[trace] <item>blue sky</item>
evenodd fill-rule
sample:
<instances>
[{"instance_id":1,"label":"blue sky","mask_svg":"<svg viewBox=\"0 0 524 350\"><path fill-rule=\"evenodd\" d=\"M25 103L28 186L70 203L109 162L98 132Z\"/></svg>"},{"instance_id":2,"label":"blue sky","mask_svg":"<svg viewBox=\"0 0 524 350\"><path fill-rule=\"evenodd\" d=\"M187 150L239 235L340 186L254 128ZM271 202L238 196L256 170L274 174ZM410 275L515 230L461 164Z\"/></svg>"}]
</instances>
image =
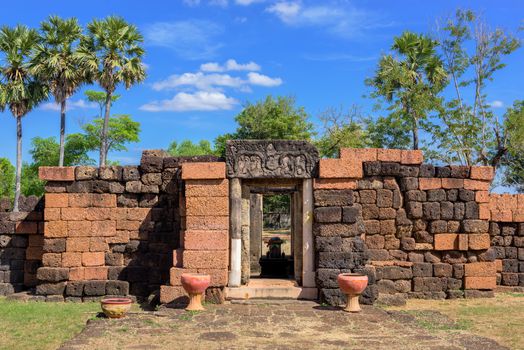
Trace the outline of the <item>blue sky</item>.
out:
<instances>
[{"instance_id":1,"label":"blue sky","mask_svg":"<svg viewBox=\"0 0 524 350\"><path fill-rule=\"evenodd\" d=\"M123 96L113 107L112 112L129 114L142 125L141 143L129 145L129 151L110 155L110 159L126 164L138 164L142 149L166 148L172 140L187 140L214 139L217 135L235 130L234 119L246 101L255 101L267 95L295 95L298 104L303 106L318 126L318 113L329 107L360 105L364 112L373 114L372 101L365 97L367 90L363 80L372 75L380 55L388 51L394 37L406 30L427 32L433 29L436 17L452 14L458 8L470 8L483 13L490 26L515 30L524 20L524 1L352 1L192 0L180 1L94 0L86 2L60 0L48 1L26 0L3 2L0 23L6 25L21 23L34 27L51 14L67 17L76 16L84 26L93 19L118 14L138 26L145 38L147 81L128 90L118 89ZM524 49L520 49L505 61L509 66L497 74L495 82L488 87L488 99L499 114L514 100L524 98ZM46 103L27 115L23 121L24 160L30 161L28 151L31 138L57 136L59 131L59 115L53 103ZM97 108L87 103L81 90L70 100L67 133L79 132L81 123L90 121L97 113ZM5 111L0 117L0 157L7 157L14 161L16 140L14 119Z\"/></svg>"}]
</instances>

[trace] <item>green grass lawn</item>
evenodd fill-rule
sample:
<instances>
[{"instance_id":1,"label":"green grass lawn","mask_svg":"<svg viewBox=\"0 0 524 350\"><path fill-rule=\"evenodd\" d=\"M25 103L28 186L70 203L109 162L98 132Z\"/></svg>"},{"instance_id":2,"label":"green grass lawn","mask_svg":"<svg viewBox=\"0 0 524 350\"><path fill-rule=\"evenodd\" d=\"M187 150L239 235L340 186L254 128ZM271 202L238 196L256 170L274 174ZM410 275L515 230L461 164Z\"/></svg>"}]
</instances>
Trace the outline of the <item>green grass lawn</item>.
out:
<instances>
[{"instance_id":1,"label":"green grass lawn","mask_svg":"<svg viewBox=\"0 0 524 350\"><path fill-rule=\"evenodd\" d=\"M9 301L4 298L0 298L0 349L55 349L66 340L70 339L80 332L89 318L95 317L100 310L100 304L95 302L83 303L58 303Z\"/></svg>"}]
</instances>

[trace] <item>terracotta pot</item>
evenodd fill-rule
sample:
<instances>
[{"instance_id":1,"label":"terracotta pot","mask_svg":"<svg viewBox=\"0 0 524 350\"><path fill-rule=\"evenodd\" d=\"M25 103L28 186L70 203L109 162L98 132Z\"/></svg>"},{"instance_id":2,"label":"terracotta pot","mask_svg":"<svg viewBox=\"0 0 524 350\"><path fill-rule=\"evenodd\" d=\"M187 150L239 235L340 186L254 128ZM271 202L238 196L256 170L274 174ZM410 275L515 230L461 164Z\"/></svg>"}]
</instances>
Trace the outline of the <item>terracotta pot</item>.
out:
<instances>
[{"instance_id":1,"label":"terracotta pot","mask_svg":"<svg viewBox=\"0 0 524 350\"><path fill-rule=\"evenodd\" d=\"M183 273L181 276L181 284L185 290L189 295L190 302L186 309L188 311L204 310L204 307L202 305L202 297L210 283L211 276L207 274L191 273Z\"/></svg>"},{"instance_id":2,"label":"terracotta pot","mask_svg":"<svg viewBox=\"0 0 524 350\"><path fill-rule=\"evenodd\" d=\"M344 311L349 312L360 312L361 310L358 299L360 294L364 291L368 284L368 276L356 273L343 273L338 275L337 280L340 288L343 293L347 295L347 304Z\"/></svg>"},{"instance_id":3,"label":"terracotta pot","mask_svg":"<svg viewBox=\"0 0 524 350\"><path fill-rule=\"evenodd\" d=\"M133 301L129 298L108 298L101 300L101 307L105 315L109 318L120 318L124 317L131 308Z\"/></svg>"}]
</instances>

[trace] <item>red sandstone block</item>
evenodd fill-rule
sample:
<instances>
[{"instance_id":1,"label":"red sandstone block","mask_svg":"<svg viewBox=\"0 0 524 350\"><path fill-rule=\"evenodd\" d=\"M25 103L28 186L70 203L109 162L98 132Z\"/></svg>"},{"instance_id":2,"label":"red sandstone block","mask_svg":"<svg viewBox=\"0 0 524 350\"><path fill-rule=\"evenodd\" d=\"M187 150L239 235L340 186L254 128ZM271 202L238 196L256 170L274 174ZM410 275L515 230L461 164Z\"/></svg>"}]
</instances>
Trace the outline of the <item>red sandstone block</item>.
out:
<instances>
[{"instance_id":1,"label":"red sandstone block","mask_svg":"<svg viewBox=\"0 0 524 350\"><path fill-rule=\"evenodd\" d=\"M91 237L89 243L89 251L92 252L105 252L109 250L109 247L107 242L99 237ZM127 243L128 241L124 242L121 243Z\"/></svg>"},{"instance_id":2,"label":"red sandstone block","mask_svg":"<svg viewBox=\"0 0 524 350\"><path fill-rule=\"evenodd\" d=\"M73 194L69 194L69 207L76 208L84 208L91 207L92 205L92 195L88 193L71 193Z\"/></svg>"},{"instance_id":3,"label":"red sandstone block","mask_svg":"<svg viewBox=\"0 0 524 350\"><path fill-rule=\"evenodd\" d=\"M443 178L442 181L442 187L445 189L450 189L463 188L464 186L464 181L463 179L449 178Z\"/></svg>"},{"instance_id":4,"label":"red sandstone block","mask_svg":"<svg viewBox=\"0 0 524 350\"><path fill-rule=\"evenodd\" d=\"M229 246L228 235L228 231L224 230L217 231L209 230L186 230L184 234L184 248L188 250L227 250Z\"/></svg>"},{"instance_id":5,"label":"red sandstone block","mask_svg":"<svg viewBox=\"0 0 524 350\"><path fill-rule=\"evenodd\" d=\"M130 232L132 232L133 231L123 230L116 230L116 235L109 237L105 237L105 242L110 244L119 243L128 243L130 239Z\"/></svg>"},{"instance_id":6,"label":"red sandstone block","mask_svg":"<svg viewBox=\"0 0 524 350\"><path fill-rule=\"evenodd\" d=\"M128 230L130 231L126 231L129 235L129 239L132 240L147 240L149 236L149 235L148 231L140 230ZM117 238L119 235L120 230L117 230Z\"/></svg>"},{"instance_id":7,"label":"red sandstone block","mask_svg":"<svg viewBox=\"0 0 524 350\"><path fill-rule=\"evenodd\" d=\"M468 234L469 238L469 249L472 250L481 250L488 249L490 246L490 237L488 233L482 234Z\"/></svg>"},{"instance_id":8,"label":"red sandstone block","mask_svg":"<svg viewBox=\"0 0 524 350\"><path fill-rule=\"evenodd\" d=\"M512 221L515 222L524 222L524 209L515 209L517 210L513 210L513 214Z\"/></svg>"},{"instance_id":9,"label":"red sandstone block","mask_svg":"<svg viewBox=\"0 0 524 350\"><path fill-rule=\"evenodd\" d=\"M463 251L467 251L469 246L468 234L459 234L457 235L458 245L458 250Z\"/></svg>"},{"instance_id":10,"label":"red sandstone block","mask_svg":"<svg viewBox=\"0 0 524 350\"><path fill-rule=\"evenodd\" d=\"M206 197L210 196L219 197L227 197L229 194L229 183L227 179L213 179L209 180L187 180L185 183L185 193L187 197Z\"/></svg>"},{"instance_id":11,"label":"red sandstone block","mask_svg":"<svg viewBox=\"0 0 524 350\"><path fill-rule=\"evenodd\" d=\"M85 279L85 268L81 267L74 267L69 270L69 281L81 281Z\"/></svg>"},{"instance_id":12,"label":"red sandstone block","mask_svg":"<svg viewBox=\"0 0 524 350\"><path fill-rule=\"evenodd\" d=\"M490 187L490 183L489 181L477 180L464 179L464 189L471 190L488 191Z\"/></svg>"},{"instance_id":13,"label":"red sandstone block","mask_svg":"<svg viewBox=\"0 0 524 350\"><path fill-rule=\"evenodd\" d=\"M74 181L75 179L74 170L75 172L75 167L54 167L41 166L39 169L39 177L41 180L52 181Z\"/></svg>"},{"instance_id":14,"label":"red sandstone block","mask_svg":"<svg viewBox=\"0 0 524 350\"><path fill-rule=\"evenodd\" d=\"M491 211L488 203L483 203L479 204L479 219L482 220L490 220L491 218Z\"/></svg>"},{"instance_id":15,"label":"red sandstone block","mask_svg":"<svg viewBox=\"0 0 524 350\"><path fill-rule=\"evenodd\" d=\"M80 208L62 208L61 211L61 219L65 221L78 221L85 220L86 218L86 210L88 209Z\"/></svg>"},{"instance_id":16,"label":"red sandstone block","mask_svg":"<svg viewBox=\"0 0 524 350\"><path fill-rule=\"evenodd\" d=\"M180 248L173 251L173 266L175 267L179 267L179 268L183 266L183 251L185 251L181 248Z\"/></svg>"},{"instance_id":17,"label":"red sandstone block","mask_svg":"<svg viewBox=\"0 0 524 350\"><path fill-rule=\"evenodd\" d=\"M122 220L124 221L117 221L116 224L116 229L119 230L139 230L143 223L140 221Z\"/></svg>"},{"instance_id":18,"label":"red sandstone block","mask_svg":"<svg viewBox=\"0 0 524 350\"><path fill-rule=\"evenodd\" d=\"M195 273L199 272L195 269L188 269L174 267L170 269L170 285L173 286L181 286L181 275L184 273Z\"/></svg>"},{"instance_id":19,"label":"red sandstone block","mask_svg":"<svg viewBox=\"0 0 524 350\"><path fill-rule=\"evenodd\" d=\"M94 207L109 208L113 208L117 206L116 201L116 194L92 194L92 204Z\"/></svg>"},{"instance_id":20,"label":"red sandstone block","mask_svg":"<svg viewBox=\"0 0 524 350\"><path fill-rule=\"evenodd\" d=\"M374 148L340 148L340 159L347 160L357 160L361 162L373 161L377 161L377 153L378 149Z\"/></svg>"},{"instance_id":21,"label":"red sandstone block","mask_svg":"<svg viewBox=\"0 0 524 350\"><path fill-rule=\"evenodd\" d=\"M85 219L91 221L109 220L112 218L111 215L111 209L113 208L88 208L86 209L85 210Z\"/></svg>"},{"instance_id":22,"label":"red sandstone block","mask_svg":"<svg viewBox=\"0 0 524 350\"><path fill-rule=\"evenodd\" d=\"M465 277L465 289L485 289L489 290L497 288L496 287L496 276L492 276L494 277Z\"/></svg>"},{"instance_id":23,"label":"red sandstone block","mask_svg":"<svg viewBox=\"0 0 524 350\"><path fill-rule=\"evenodd\" d=\"M82 265L88 267L96 266L100 266L104 265L105 261L105 256L104 252L86 252L82 253Z\"/></svg>"},{"instance_id":24,"label":"red sandstone block","mask_svg":"<svg viewBox=\"0 0 524 350\"><path fill-rule=\"evenodd\" d=\"M496 275L496 266L495 262L476 262L474 263L470 263L464 264L464 275L467 277L492 277Z\"/></svg>"},{"instance_id":25,"label":"red sandstone block","mask_svg":"<svg viewBox=\"0 0 524 350\"><path fill-rule=\"evenodd\" d=\"M66 243L66 251L69 252L88 252L89 250L89 238L87 237L76 237L74 238L67 238Z\"/></svg>"},{"instance_id":26,"label":"red sandstone block","mask_svg":"<svg viewBox=\"0 0 524 350\"><path fill-rule=\"evenodd\" d=\"M63 253L62 254L62 267L80 267L82 264L82 254L78 252L65 252Z\"/></svg>"},{"instance_id":27,"label":"red sandstone block","mask_svg":"<svg viewBox=\"0 0 524 350\"><path fill-rule=\"evenodd\" d=\"M185 180L214 179L224 179L226 174L225 162L197 162L193 163L182 163L182 179Z\"/></svg>"},{"instance_id":28,"label":"red sandstone block","mask_svg":"<svg viewBox=\"0 0 524 350\"><path fill-rule=\"evenodd\" d=\"M492 221L503 222L512 222L512 211L510 210L491 210L491 219Z\"/></svg>"},{"instance_id":29,"label":"red sandstone block","mask_svg":"<svg viewBox=\"0 0 524 350\"><path fill-rule=\"evenodd\" d=\"M129 208L127 211L127 219L129 220L136 221L140 221L142 222L151 220L151 208Z\"/></svg>"},{"instance_id":30,"label":"red sandstone block","mask_svg":"<svg viewBox=\"0 0 524 350\"><path fill-rule=\"evenodd\" d=\"M401 157L401 163L407 165L415 165L422 164L424 159L423 156L423 152L420 150L402 150Z\"/></svg>"},{"instance_id":31,"label":"red sandstone block","mask_svg":"<svg viewBox=\"0 0 524 350\"><path fill-rule=\"evenodd\" d=\"M475 201L479 203L489 203L490 201L490 196L488 191L477 191L475 194Z\"/></svg>"},{"instance_id":32,"label":"red sandstone block","mask_svg":"<svg viewBox=\"0 0 524 350\"><path fill-rule=\"evenodd\" d=\"M490 203L492 210L512 210L519 207L518 206L517 198L515 195L505 194L491 194L490 197Z\"/></svg>"},{"instance_id":33,"label":"red sandstone block","mask_svg":"<svg viewBox=\"0 0 524 350\"><path fill-rule=\"evenodd\" d=\"M111 218L114 220L127 220L127 218L128 208L111 208Z\"/></svg>"},{"instance_id":34,"label":"red sandstone block","mask_svg":"<svg viewBox=\"0 0 524 350\"><path fill-rule=\"evenodd\" d=\"M68 222L67 223L67 237L87 237L91 236L92 233L91 228L91 222L87 221L70 221Z\"/></svg>"},{"instance_id":35,"label":"red sandstone block","mask_svg":"<svg viewBox=\"0 0 524 350\"><path fill-rule=\"evenodd\" d=\"M228 256L227 251L206 251L184 250L183 255L183 262L184 268L228 268Z\"/></svg>"},{"instance_id":36,"label":"red sandstone block","mask_svg":"<svg viewBox=\"0 0 524 350\"><path fill-rule=\"evenodd\" d=\"M101 236L106 237L115 236L116 234L116 221L110 220L107 220L103 221L92 221L92 233L91 235L95 237L99 237Z\"/></svg>"},{"instance_id":37,"label":"red sandstone block","mask_svg":"<svg viewBox=\"0 0 524 350\"><path fill-rule=\"evenodd\" d=\"M43 266L48 267L62 267L61 257L61 253L44 253L42 256L42 262Z\"/></svg>"},{"instance_id":38,"label":"red sandstone block","mask_svg":"<svg viewBox=\"0 0 524 350\"><path fill-rule=\"evenodd\" d=\"M377 152L377 161L394 162L401 162L402 156L402 150L396 149L378 149Z\"/></svg>"},{"instance_id":39,"label":"red sandstone block","mask_svg":"<svg viewBox=\"0 0 524 350\"><path fill-rule=\"evenodd\" d=\"M517 208L520 209L524 209L524 194L518 194L514 195L517 197Z\"/></svg>"},{"instance_id":40,"label":"red sandstone block","mask_svg":"<svg viewBox=\"0 0 524 350\"><path fill-rule=\"evenodd\" d=\"M450 234L436 234L434 237L434 249L437 250L457 250L458 248L458 235L449 233Z\"/></svg>"},{"instance_id":41,"label":"red sandstone block","mask_svg":"<svg viewBox=\"0 0 524 350\"><path fill-rule=\"evenodd\" d=\"M357 160L347 159L344 160L340 159L320 159L319 164L319 178L363 178L363 169L362 162Z\"/></svg>"},{"instance_id":42,"label":"red sandstone block","mask_svg":"<svg viewBox=\"0 0 524 350\"><path fill-rule=\"evenodd\" d=\"M220 269L198 269L198 273L202 273L211 275L211 279L210 286L213 287L222 287L227 285L228 279L228 270L227 268L224 268Z\"/></svg>"},{"instance_id":43,"label":"red sandstone block","mask_svg":"<svg viewBox=\"0 0 524 350\"><path fill-rule=\"evenodd\" d=\"M38 224L37 222L25 221L20 221L22 222L17 222L15 228L15 233L22 234L37 234L38 232Z\"/></svg>"},{"instance_id":44,"label":"red sandstone block","mask_svg":"<svg viewBox=\"0 0 524 350\"><path fill-rule=\"evenodd\" d=\"M63 221L51 221L49 222L45 222L44 225L44 236L47 237L54 238L67 237L67 222Z\"/></svg>"},{"instance_id":45,"label":"red sandstone block","mask_svg":"<svg viewBox=\"0 0 524 350\"><path fill-rule=\"evenodd\" d=\"M489 181L493 180L494 176L494 168L490 166L472 166L470 172L470 178L472 179L481 180L485 180Z\"/></svg>"},{"instance_id":46,"label":"red sandstone block","mask_svg":"<svg viewBox=\"0 0 524 350\"><path fill-rule=\"evenodd\" d=\"M496 271L497 272L499 273L502 272L503 266L503 260L501 259L496 259L494 263L495 263Z\"/></svg>"},{"instance_id":47,"label":"red sandstone block","mask_svg":"<svg viewBox=\"0 0 524 350\"><path fill-rule=\"evenodd\" d=\"M227 197L186 197L186 216L202 216L229 215L229 201Z\"/></svg>"},{"instance_id":48,"label":"red sandstone block","mask_svg":"<svg viewBox=\"0 0 524 350\"><path fill-rule=\"evenodd\" d=\"M442 188L442 183L440 178L419 178L419 189L422 190L427 190L438 189Z\"/></svg>"},{"instance_id":49,"label":"red sandstone block","mask_svg":"<svg viewBox=\"0 0 524 350\"><path fill-rule=\"evenodd\" d=\"M41 260L43 253L43 248L41 247L28 247L26 250L26 260Z\"/></svg>"},{"instance_id":50,"label":"red sandstone block","mask_svg":"<svg viewBox=\"0 0 524 350\"><path fill-rule=\"evenodd\" d=\"M355 180L341 179L314 179L314 189L355 189L357 188L357 181Z\"/></svg>"},{"instance_id":51,"label":"red sandstone block","mask_svg":"<svg viewBox=\"0 0 524 350\"><path fill-rule=\"evenodd\" d=\"M61 209L59 208L45 208L44 211L44 220L47 221L56 221L60 220L61 214Z\"/></svg>"},{"instance_id":52,"label":"red sandstone block","mask_svg":"<svg viewBox=\"0 0 524 350\"><path fill-rule=\"evenodd\" d=\"M85 267L84 270L84 279L87 280L107 280L108 274L108 268L106 267Z\"/></svg>"},{"instance_id":53,"label":"red sandstone block","mask_svg":"<svg viewBox=\"0 0 524 350\"><path fill-rule=\"evenodd\" d=\"M187 294L183 288L184 287L178 286L168 286L162 285L160 288L160 303L165 304L175 301L180 298L186 298Z\"/></svg>"},{"instance_id":54,"label":"red sandstone block","mask_svg":"<svg viewBox=\"0 0 524 350\"><path fill-rule=\"evenodd\" d=\"M45 196L45 207L48 208L67 208L69 204L69 202L68 195L64 193L46 193Z\"/></svg>"},{"instance_id":55,"label":"red sandstone block","mask_svg":"<svg viewBox=\"0 0 524 350\"><path fill-rule=\"evenodd\" d=\"M229 227L229 216L187 216L185 220L185 230L227 230Z\"/></svg>"}]
</instances>

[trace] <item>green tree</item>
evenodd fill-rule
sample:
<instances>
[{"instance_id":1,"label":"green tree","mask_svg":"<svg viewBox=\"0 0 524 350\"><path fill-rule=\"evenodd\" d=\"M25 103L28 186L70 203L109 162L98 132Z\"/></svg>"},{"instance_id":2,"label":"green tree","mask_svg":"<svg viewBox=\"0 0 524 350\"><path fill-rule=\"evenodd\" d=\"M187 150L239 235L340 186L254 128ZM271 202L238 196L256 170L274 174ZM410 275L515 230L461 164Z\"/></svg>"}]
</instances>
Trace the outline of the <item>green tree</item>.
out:
<instances>
[{"instance_id":1,"label":"green tree","mask_svg":"<svg viewBox=\"0 0 524 350\"><path fill-rule=\"evenodd\" d=\"M207 140L201 140L197 143L193 143L192 141L188 140L184 140L179 143L177 141L173 141L169 146L167 150L168 153L173 156L192 156L209 155L213 155L216 153L212 148L211 143Z\"/></svg>"},{"instance_id":2,"label":"green tree","mask_svg":"<svg viewBox=\"0 0 524 350\"><path fill-rule=\"evenodd\" d=\"M410 136L411 128L399 118L394 115L384 117L382 116L374 119L370 118L365 118L364 121L366 133L366 143L367 147L376 148L405 149L409 149L412 140Z\"/></svg>"},{"instance_id":3,"label":"green tree","mask_svg":"<svg viewBox=\"0 0 524 350\"><path fill-rule=\"evenodd\" d=\"M437 41L433 40L427 36L410 32L405 32L400 36L395 38L391 49L397 57L391 54L385 55L380 59L378 67L374 77L367 80L367 84L373 88L372 97L385 100L389 104L388 108L391 112L391 116L410 126L412 134L413 149L419 149L419 128L426 128L430 112L438 109L440 102L438 95L447 83L447 75L440 59L436 53Z\"/></svg>"},{"instance_id":4,"label":"green tree","mask_svg":"<svg viewBox=\"0 0 524 350\"><path fill-rule=\"evenodd\" d=\"M0 198L7 197L11 199L13 198L14 194L15 169L15 168L7 158L0 158Z\"/></svg>"},{"instance_id":5,"label":"green tree","mask_svg":"<svg viewBox=\"0 0 524 350\"><path fill-rule=\"evenodd\" d=\"M93 102L99 105L99 113L98 117L101 118L105 117L104 116L104 111L106 103L107 93L103 91L87 90L84 93L87 98L89 102ZM121 96L117 94L113 94L111 97L111 105L118 100Z\"/></svg>"},{"instance_id":6,"label":"green tree","mask_svg":"<svg viewBox=\"0 0 524 350\"><path fill-rule=\"evenodd\" d=\"M82 61L82 67L100 86L106 92L105 112L100 135L100 166L106 166L106 158L109 148L108 134L112 97L118 85L123 84L127 88L144 80L146 75L142 59L144 52L142 47L143 37L135 26L127 23L123 18L111 16L101 20L93 20L87 27L88 34L82 38L79 50L79 55Z\"/></svg>"},{"instance_id":7,"label":"green tree","mask_svg":"<svg viewBox=\"0 0 524 350\"><path fill-rule=\"evenodd\" d=\"M141 123L133 121L129 115L119 115L109 119L105 137L106 141L106 147L104 150L104 158L107 162L107 155L109 151L126 151L127 149L126 144L139 142L140 124ZM82 144L81 138L83 138L86 145L89 150L99 150L102 144L103 132L105 122L104 119L98 118L91 123L86 124L82 126L84 133L71 135L78 138L78 142Z\"/></svg>"},{"instance_id":8,"label":"green tree","mask_svg":"<svg viewBox=\"0 0 524 350\"><path fill-rule=\"evenodd\" d=\"M265 100L254 103L247 103L242 111L234 118L238 125L237 130L233 133L227 134L217 137L215 144L216 151L220 154L225 154L225 142L229 139L273 139L296 140L310 140L314 133L313 128L313 124L308 121L308 115L303 107L297 107L294 97L285 96L279 96L275 99L271 96L267 96Z\"/></svg>"},{"instance_id":9,"label":"green tree","mask_svg":"<svg viewBox=\"0 0 524 350\"><path fill-rule=\"evenodd\" d=\"M518 192L524 193L524 101L515 101L512 107L508 108L504 116L505 125L505 129L508 133L507 142L507 155L503 158L502 163L504 167L504 178L503 183L507 185L515 187Z\"/></svg>"},{"instance_id":10,"label":"green tree","mask_svg":"<svg viewBox=\"0 0 524 350\"><path fill-rule=\"evenodd\" d=\"M34 30L22 25L18 25L13 28L4 26L0 30L0 50L3 56L0 69L1 73L0 106L8 106L12 114L16 118L17 132L17 151L16 162L15 193L13 207L13 212L18 212L18 208L21 186L22 158L22 118L41 102L47 98L48 94L47 87L32 75L28 68L31 53L38 41L38 33Z\"/></svg>"},{"instance_id":11,"label":"green tree","mask_svg":"<svg viewBox=\"0 0 524 350\"><path fill-rule=\"evenodd\" d=\"M516 50L521 44L520 40L500 29L490 30L483 19L473 12L468 10L458 10L454 17L448 18L437 28L441 43L441 48L444 66L451 78L452 86L455 97L446 102L440 113L443 126L435 132L434 142L447 162L458 162L468 165L480 164L498 166L508 151L507 143L509 136L505 121L498 118L488 104L486 90L488 83L494 80L496 72L504 68L503 58Z\"/></svg>"},{"instance_id":12,"label":"green tree","mask_svg":"<svg viewBox=\"0 0 524 350\"><path fill-rule=\"evenodd\" d=\"M38 45L36 45L30 65L30 71L39 79L45 82L49 87L50 92L54 97L56 103L60 105L60 138L59 157L58 166L64 166L65 142L66 114L67 101L86 80L86 76L80 68L80 59L76 52L77 47L80 39L82 30L76 18L62 19L57 16L51 16L49 19L41 24L41 36Z\"/></svg>"},{"instance_id":13,"label":"green tree","mask_svg":"<svg viewBox=\"0 0 524 350\"><path fill-rule=\"evenodd\" d=\"M357 106L352 106L347 112L340 108L329 108L320 114L319 118L323 124L323 130L320 138L315 143L322 157L337 157L340 148L344 147L351 148L361 148L366 147L367 135L362 123L363 118Z\"/></svg>"}]
</instances>

